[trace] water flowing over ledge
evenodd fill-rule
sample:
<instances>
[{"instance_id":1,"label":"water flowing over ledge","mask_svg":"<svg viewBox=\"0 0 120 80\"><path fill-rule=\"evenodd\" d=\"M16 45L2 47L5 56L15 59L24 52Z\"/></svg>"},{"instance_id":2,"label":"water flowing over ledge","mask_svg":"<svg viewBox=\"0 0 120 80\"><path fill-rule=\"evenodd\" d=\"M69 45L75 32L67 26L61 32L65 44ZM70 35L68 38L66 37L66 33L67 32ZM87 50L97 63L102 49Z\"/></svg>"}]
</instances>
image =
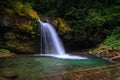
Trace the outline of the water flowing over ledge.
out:
<instances>
[{"instance_id":1,"label":"water flowing over ledge","mask_svg":"<svg viewBox=\"0 0 120 80\"><path fill-rule=\"evenodd\" d=\"M62 43L55 29L54 30L54 26L49 23L49 20L45 20L48 22L43 22L39 19L38 18L39 25L40 23L41 31L41 51L42 53L38 56L47 56L59 58L64 59L88 59L85 57L78 56L66 54L66 52ZM46 54L43 54L44 53Z\"/></svg>"}]
</instances>

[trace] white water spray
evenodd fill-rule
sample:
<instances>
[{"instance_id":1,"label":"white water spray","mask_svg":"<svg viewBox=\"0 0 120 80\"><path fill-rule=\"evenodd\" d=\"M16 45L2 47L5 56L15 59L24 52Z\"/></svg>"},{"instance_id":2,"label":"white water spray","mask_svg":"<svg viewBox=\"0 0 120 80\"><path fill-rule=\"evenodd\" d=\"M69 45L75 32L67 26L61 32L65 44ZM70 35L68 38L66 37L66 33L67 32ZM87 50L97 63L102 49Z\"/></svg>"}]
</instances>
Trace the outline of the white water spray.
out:
<instances>
[{"instance_id":1,"label":"white water spray","mask_svg":"<svg viewBox=\"0 0 120 80\"><path fill-rule=\"evenodd\" d=\"M66 52L62 43L59 37L58 36L58 35L55 29L54 30L54 25L53 27L50 23L46 22L42 22L39 18L38 20L41 28L41 50L42 54L39 55L44 56L50 56L59 58L68 59L88 59L86 57L76 56L66 54Z\"/></svg>"}]
</instances>

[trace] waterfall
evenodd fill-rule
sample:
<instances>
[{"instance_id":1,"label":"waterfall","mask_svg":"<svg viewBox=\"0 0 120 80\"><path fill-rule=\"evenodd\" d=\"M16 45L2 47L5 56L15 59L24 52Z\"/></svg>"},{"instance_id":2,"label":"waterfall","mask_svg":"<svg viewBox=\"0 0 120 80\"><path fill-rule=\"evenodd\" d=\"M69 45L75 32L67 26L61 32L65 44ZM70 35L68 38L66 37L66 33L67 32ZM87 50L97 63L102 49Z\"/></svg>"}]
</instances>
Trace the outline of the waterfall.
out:
<instances>
[{"instance_id":1,"label":"waterfall","mask_svg":"<svg viewBox=\"0 0 120 80\"><path fill-rule=\"evenodd\" d=\"M54 30L54 26L49 23L47 19L47 22L42 22L39 18L38 20L38 21L40 25L41 29L40 33L41 31L41 54L39 55L44 56L48 56L60 58L67 59L86 59L86 57L76 56L66 54L66 52L62 43L55 29Z\"/></svg>"},{"instance_id":2,"label":"waterfall","mask_svg":"<svg viewBox=\"0 0 120 80\"><path fill-rule=\"evenodd\" d=\"M56 31L53 26L49 23L45 22L44 24L41 20L40 22L40 18L39 21L41 28L41 39L43 43L44 51L46 53L53 53L57 54L62 55L66 53L62 43L58 36L57 32Z\"/></svg>"}]
</instances>

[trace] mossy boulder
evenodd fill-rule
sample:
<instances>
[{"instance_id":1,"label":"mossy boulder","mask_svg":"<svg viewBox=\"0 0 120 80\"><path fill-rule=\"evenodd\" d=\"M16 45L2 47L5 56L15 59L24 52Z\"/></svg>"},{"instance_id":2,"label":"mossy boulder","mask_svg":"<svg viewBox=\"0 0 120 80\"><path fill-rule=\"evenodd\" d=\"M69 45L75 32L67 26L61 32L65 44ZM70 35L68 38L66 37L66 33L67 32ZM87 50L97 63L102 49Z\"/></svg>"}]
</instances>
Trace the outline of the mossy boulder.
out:
<instances>
[{"instance_id":1,"label":"mossy boulder","mask_svg":"<svg viewBox=\"0 0 120 80\"><path fill-rule=\"evenodd\" d=\"M0 52L5 53L12 53L8 50L6 49L0 49Z\"/></svg>"},{"instance_id":2,"label":"mossy boulder","mask_svg":"<svg viewBox=\"0 0 120 80\"><path fill-rule=\"evenodd\" d=\"M25 23L21 24L17 24L18 28L20 28L20 29L25 31L28 32L32 31L33 27L31 25L27 24L23 24Z\"/></svg>"},{"instance_id":3,"label":"mossy boulder","mask_svg":"<svg viewBox=\"0 0 120 80\"><path fill-rule=\"evenodd\" d=\"M31 6L26 6L28 5L23 4L19 1L6 1L10 3L9 4L7 7L6 4L7 3L2 3L4 4L0 3L4 6L6 7L3 7L4 10L10 15L17 15L21 17L24 17L32 19L38 19L38 17L37 12L32 9Z\"/></svg>"},{"instance_id":4,"label":"mossy boulder","mask_svg":"<svg viewBox=\"0 0 120 80\"><path fill-rule=\"evenodd\" d=\"M15 56L15 54L10 52L9 50L5 49L0 49L0 58L7 57L11 57Z\"/></svg>"},{"instance_id":5,"label":"mossy boulder","mask_svg":"<svg viewBox=\"0 0 120 80\"><path fill-rule=\"evenodd\" d=\"M70 31L71 29L67 22L63 19L61 18L58 18L54 19L53 23L55 27L58 31L60 34L64 34Z\"/></svg>"},{"instance_id":6,"label":"mossy boulder","mask_svg":"<svg viewBox=\"0 0 120 80\"><path fill-rule=\"evenodd\" d=\"M39 37L40 36L36 36L40 33L38 32L39 28L37 24L38 17L37 12L32 9L31 7L26 5L19 1L13 1L7 0L5 1L0 1L0 48L6 48L13 52L18 53L35 53L36 49L35 50L36 43L37 45L36 41Z\"/></svg>"},{"instance_id":7,"label":"mossy boulder","mask_svg":"<svg viewBox=\"0 0 120 80\"><path fill-rule=\"evenodd\" d=\"M8 0L9 3L9 6L5 6L8 5L8 4L3 3L3 5L1 2L2 5L0 9L2 12L0 14L0 21L1 25L6 26L10 26L21 29L21 30L30 31L35 27L36 26L34 26L36 22L38 19L38 17L37 12L32 9L32 8L25 5L18 1L16 2L9 2Z\"/></svg>"},{"instance_id":8,"label":"mossy boulder","mask_svg":"<svg viewBox=\"0 0 120 80\"><path fill-rule=\"evenodd\" d=\"M37 12L30 8L32 7L28 6L27 6L23 4L22 3L17 1L16 3L15 1L15 4L13 8L14 8L14 12L16 12L19 16L23 17L21 16L26 16L28 18L34 19L38 19L38 17Z\"/></svg>"}]
</instances>

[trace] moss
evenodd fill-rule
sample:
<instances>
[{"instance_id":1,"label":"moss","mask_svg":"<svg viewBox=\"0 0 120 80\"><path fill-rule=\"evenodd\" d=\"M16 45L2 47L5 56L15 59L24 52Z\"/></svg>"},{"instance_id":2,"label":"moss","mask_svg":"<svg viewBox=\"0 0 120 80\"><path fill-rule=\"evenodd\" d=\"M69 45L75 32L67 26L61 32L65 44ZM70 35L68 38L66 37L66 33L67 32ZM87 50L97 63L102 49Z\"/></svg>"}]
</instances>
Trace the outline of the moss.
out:
<instances>
[{"instance_id":1,"label":"moss","mask_svg":"<svg viewBox=\"0 0 120 80\"><path fill-rule=\"evenodd\" d=\"M36 51L35 46L35 42L31 40L30 42L28 39L23 39L25 40L21 39L19 40L17 40L13 42L14 41L9 41L6 43L6 47L9 48L16 53L35 53L35 49ZM22 38L21 36L20 38ZM24 38L24 37L23 36L23 38Z\"/></svg>"},{"instance_id":2,"label":"moss","mask_svg":"<svg viewBox=\"0 0 120 80\"><path fill-rule=\"evenodd\" d=\"M31 7L27 7L29 6L23 4L20 2L15 2L16 5L14 6L15 10L14 8L15 12L16 14L17 12L17 15L21 16L19 17L24 17L28 19L32 19L32 23L17 23L17 26L21 29L25 31L30 32L33 30L33 25L34 27L33 23L37 21L35 20L38 20L38 16L36 11L34 11Z\"/></svg>"},{"instance_id":3,"label":"moss","mask_svg":"<svg viewBox=\"0 0 120 80\"><path fill-rule=\"evenodd\" d=\"M8 50L6 49L0 49L0 52L5 53L12 53Z\"/></svg>"},{"instance_id":4,"label":"moss","mask_svg":"<svg viewBox=\"0 0 120 80\"><path fill-rule=\"evenodd\" d=\"M23 13L24 13L29 17L33 19L38 19L38 17L37 12L36 12L33 10L29 8L24 8Z\"/></svg>"},{"instance_id":5,"label":"moss","mask_svg":"<svg viewBox=\"0 0 120 80\"><path fill-rule=\"evenodd\" d=\"M10 19L5 21L7 22L5 23L11 23L8 25L12 25L12 27L17 27L21 30L23 30L27 32L30 32L30 34L33 33L31 34L35 33L31 31L34 31L36 28L36 21L38 20L38 16L36 10L35 12L29 4L25 4L24 2L24 4L20 1L9 1L7 2L6 2L2 8L3 10L1 11L4 11L0 14L4 15L2 16L6 18L6 17ZM8 7L6 3L9 3L9 5ZM7 25L5 24L3 23L3 25Z\"/></svg>"},{"instance_id":6,"label":"moss","mask_svg":"<svg viewBox=\"0 0 120 80\"><path fill-rule=\"evenodd\" d=\"M14 7L14 11L18 13L22 11L25 5L24 5L20 2L16 1L18 2L13 2L15 3Z\"/></svg>"},{"instance_id":7,"label":"moss","mask_svg":"<svg viewBox=\"0 0 120 80\"><path fill-rule=\"evenodd\" d=\"M12 20L16 22L15 23L10 23L13 25L14 24L14 26L16 26L22 30L29 32L31 32L33 29L33 25L34 27L33 23L37 22L35 21L38 20L38 16L36 11L35 11L29 6L27 5L29 4L26 5L22 3L19 1L14 1L9 3L10 6L9 7L5 7L3 8L5 13L6 13L9 18L10 16L11 22Z\"/></svg>"},{"instance_id":8,"label":"moss","mask_svg":"<svg viewBox=\"0 0 120 80\"><path fill-rule=\"evenodd\" d=\"M17 2L9 3L9 5L10 3L12 7L7 8L9 7L5 8L4 7L5 11L9 14L13 14L12 15L18 14L18 16L20 16L32 19L38 19L38 17L37 12L32 9L33 8L26 6L28 5L23 4L19 1L15 1Z\"/></svg>"},{"instance_id":9,"label":"moss","mask_svg":"<svg viewBox=\"0 0 120 80\"><path fill-rule=\"evenodd\" d=\"M65 33L71 30L70 26L69 26L65 20L61 18L56 18L53 22L54 26L57 28L60 33Z\"/></svg>"},{"instance_id":10,"label":"moss","mask_svg":"<svg viewBox=\"0 0 120 80\"><path fill-rule=\"evenodd\" d=\"M14 3L17 4L15 6L15 10L19 15L21 13L26 14L27 17L34 19L38 19L38 17L37 12L36 12L32 9L30 8L32 7L26 7L28 6L21 4L23 3L18 2Z\"/></svg>"},{"instance_id":11,"label":"moss","mask_svg":"<svg viewBox=\"0 0 120 80\"><path fill-rule=\"evenodd\" d=\"M6 8L3 9L10 15L14 15L14 11L10 9Z\"/></svg>"},{"instance_id":12,"label":"moss","mask_svg":"<svg viewBox=\"0 0 120 80\"><path fill-rule=\"evenodd\" d=\"M33 30L33 27L31 25L27 24L17 24L18 27L23 30L29 32Z\"/></svg>"}]
</instances>

